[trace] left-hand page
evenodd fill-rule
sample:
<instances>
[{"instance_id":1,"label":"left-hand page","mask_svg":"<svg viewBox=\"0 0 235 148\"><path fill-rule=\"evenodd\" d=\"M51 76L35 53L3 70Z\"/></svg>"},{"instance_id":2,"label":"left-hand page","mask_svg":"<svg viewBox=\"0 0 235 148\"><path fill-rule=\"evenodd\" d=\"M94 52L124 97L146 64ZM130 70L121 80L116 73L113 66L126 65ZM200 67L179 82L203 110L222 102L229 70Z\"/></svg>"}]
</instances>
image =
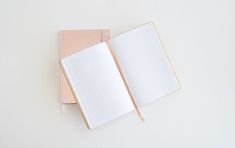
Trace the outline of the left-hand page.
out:
<instances>
[{"instance_id":1,"label":"left-hand page","mask_svg":"<svg viewBox=\"0 0 235 148\"><path fill-rule=\"evenodd\" d=\"M106 30L102 29L103 30L66 30L61 32L60 35L60 41L61 45L60 50L61 53L60 56L61 59L72 54L77 52L83 49L87 48L104 41L108 40L110 37L110 30ZM76 103L75 99L71 91L67 81L62 71L61 70L61 74L60 93L60 97L61 103Z\"/></svg>"}]
</instances>

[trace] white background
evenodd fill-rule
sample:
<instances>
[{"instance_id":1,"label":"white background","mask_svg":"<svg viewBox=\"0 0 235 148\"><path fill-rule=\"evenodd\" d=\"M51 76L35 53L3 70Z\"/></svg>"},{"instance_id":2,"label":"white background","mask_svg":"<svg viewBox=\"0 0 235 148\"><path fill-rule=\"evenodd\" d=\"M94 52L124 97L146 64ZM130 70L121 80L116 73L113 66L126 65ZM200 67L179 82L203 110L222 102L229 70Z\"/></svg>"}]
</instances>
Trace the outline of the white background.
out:
<instances>
[{"instance_id":1,"label":"white background","mask_svg":"<svg viewBox=\"0 0 235 148\"><path fill-rule=\"evenodd\" d=\"M150 148L235 148L235 2L231 0L176 0L172 1L168 0L83 0L0 0L0 135L0 148L54 148L93 148L118 148L123 147ZM165 46L168 55L177 75L182 87L179 91L141 108L146 120L143 124L134 112L96 129L91 131L87 130L76 105L60 105L59 100L59 31L69 29L95 29L106 28L112 30L112 36L128 30L149 21L153 21Z\"/></svg>"}]
</instances>

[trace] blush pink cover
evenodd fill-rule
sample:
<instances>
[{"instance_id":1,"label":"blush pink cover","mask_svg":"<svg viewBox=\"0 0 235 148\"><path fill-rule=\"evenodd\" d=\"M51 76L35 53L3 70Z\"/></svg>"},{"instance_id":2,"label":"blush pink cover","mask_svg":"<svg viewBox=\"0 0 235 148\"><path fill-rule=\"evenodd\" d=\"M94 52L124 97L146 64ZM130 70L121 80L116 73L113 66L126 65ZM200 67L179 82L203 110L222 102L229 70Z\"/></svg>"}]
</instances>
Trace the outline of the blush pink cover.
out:
<instances>
[{"instance_id":1,"label":"blush pink cover","mask_svg":"<svg viewBox=\"0 0 235 148\"><path fill-rule=\"evenodd\" d=\"M61 59L65 57L81 50L89 47L104 41L109 40L110 36L110 31L108 30L65 30L67 31L63 31L60 33L61 53L60 59L61 57ZM60 87L61 85L61 92L60 90L61 96L61 103L76 103L76 101L71 91L68 83L62 71L61 72L61 82Z\"/></svg>"}]
</instances>

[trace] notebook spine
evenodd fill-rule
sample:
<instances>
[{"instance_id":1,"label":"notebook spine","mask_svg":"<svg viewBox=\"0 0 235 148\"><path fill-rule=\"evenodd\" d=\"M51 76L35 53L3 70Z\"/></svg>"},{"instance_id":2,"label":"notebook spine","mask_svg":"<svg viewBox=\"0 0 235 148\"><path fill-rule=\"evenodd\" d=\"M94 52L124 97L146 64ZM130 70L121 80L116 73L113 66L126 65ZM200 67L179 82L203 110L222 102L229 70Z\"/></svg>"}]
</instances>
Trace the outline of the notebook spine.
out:
<instances>
[{"instance_id":1,"label":"notebook spine","mask_svg":"<svg viewBox=\"0 0 235 148\"><path fill-rule=\"evenodd\" d=\"M131 92L129 88L126 80L123 73L122 72L119 62L114 52L113 51L113 50L109 42L110 41L105 41L105 42L108 47L109 51L110 51L115 62L117 66L119 72L126 88L130 97L134 107L138 115L143 122L144 120L144 119L142 115L139 110L134 98L134 97Z\"/></svg>"}]
</instances>

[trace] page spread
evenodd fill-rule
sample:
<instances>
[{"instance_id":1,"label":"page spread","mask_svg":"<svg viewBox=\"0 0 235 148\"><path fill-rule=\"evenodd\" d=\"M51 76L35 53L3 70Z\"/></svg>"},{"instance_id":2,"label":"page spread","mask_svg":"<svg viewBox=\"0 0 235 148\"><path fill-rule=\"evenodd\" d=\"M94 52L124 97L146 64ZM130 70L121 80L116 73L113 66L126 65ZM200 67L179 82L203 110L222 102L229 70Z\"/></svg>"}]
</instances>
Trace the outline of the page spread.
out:
<instances>
[{"instance_id":1,"label":"page spread","mask_svg":"<svg viewBox=\"0 0 235 148\"><path fill-rule=\"evenodd\" d=\"M93 128L103 124L109 121L125 114L135 109L139 112L135 105L142 106L161 97L173 92L179 89L179 84L166 55L157 33L152 23L148 23L130 31L117 36L106 42L101 43L71 55L63 59L61 62L62 67L72 89L77 101L80 106L88 128ZM132 102L134 97L134 103Z\"/></svg>"}]
</instances>

